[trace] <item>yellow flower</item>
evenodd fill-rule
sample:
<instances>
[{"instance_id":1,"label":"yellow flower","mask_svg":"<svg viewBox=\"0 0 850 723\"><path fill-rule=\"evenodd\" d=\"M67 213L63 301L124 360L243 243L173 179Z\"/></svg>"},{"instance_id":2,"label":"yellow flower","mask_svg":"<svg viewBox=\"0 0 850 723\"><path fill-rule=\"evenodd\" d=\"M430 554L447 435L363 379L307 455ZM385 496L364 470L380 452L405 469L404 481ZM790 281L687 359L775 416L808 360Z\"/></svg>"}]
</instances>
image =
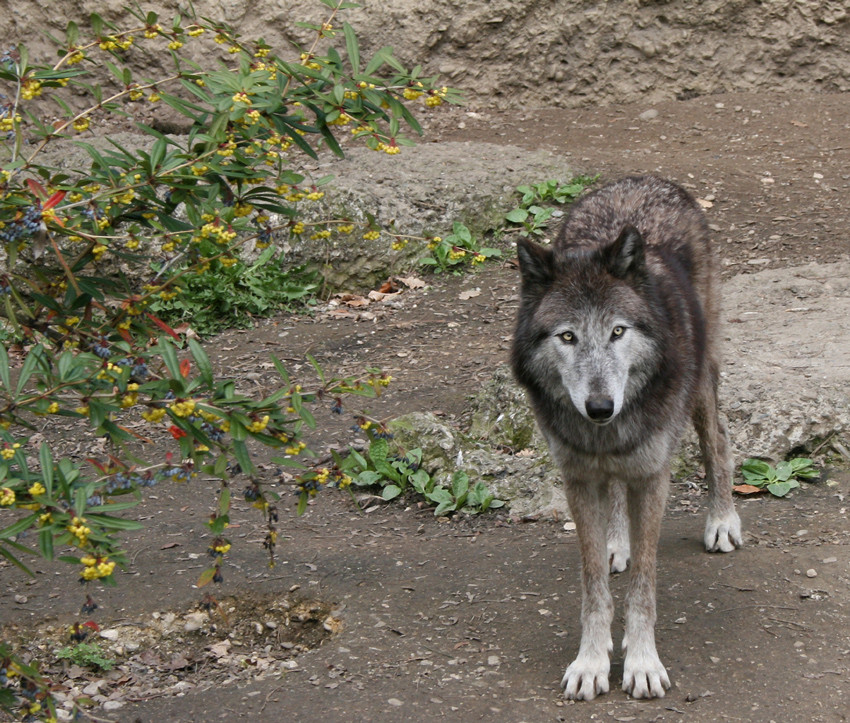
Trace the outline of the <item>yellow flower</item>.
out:
<instances>
[{"instance_id":1,"label":"yellow flower","mask_svg":"<svg viewBox=\"0 0 850 723\"><path fill-rule=\"evenodd\" d=\"M0 506L5 507L11 506L15 501L16 496L14 491L8 487L0 488Z\"/></svg>"},{"instance_id":2,"label":"yellow flower","mask_svg":"<svg viewBox=\"0 0 850 723\"><path fill-rule=\"evenodd\" d=\"M60 406L57 402L53 401L49 406L48 405L47 412L51 414L55 414L59 412L60 410Z\"/></svg>"},{"instance_id":3,"label":"yellow flower","mask_svg":"<svg viewBox=\"0 0 850 723\"><path fill-rule=\"evenodd\" d=\"M380 231L376 230L373 230L368 232L363 235L363 239L369 241L373 240L377 240L380 236Z\"/></svg>"},{"instance_id":4,"label":"yellow flower","mask_svg":"<svg viewBox=\"0 0 850 723\"><path fill-rule=\"evenodd\" d=\"M7 446L2 450L0 450L0 455L4 460L8 460L12 459L15 455L17 449L19 449L21 445L18 443L14 443L11 447Z\"/></svg>"},{"instance_id":5,"label":"yellow flower","mask_svg":"<svg viewBox=\"0 0 850 723\"><path fill-rule=\"evenodd\" d=\"M250 432L254 433L258 433L264 430L267 426L270 418L269 415L264 415L261 420L256 420L249 424L247 428Z\"/></svg>"},{"instance_id":6,"label":"yellow flower","mask_svg":"<svg viewBox=\"0 0 850 723\"><path fill-rule=\"evenodd\" d=\"M183 46L183 42L177 39L175 39L168 43L168 48L174 51L178 50Z\"/></svg>"},{"instance_id":7,"label":"yellow flower","mask_svg":"<svg viewBox=\"0 0 850 723\"><path fill-rule=\"evenodd\" d=\"M152 424L155 424L162 420L166 414L166 410L163 408L155 408L142 412L141 416L142 416L144 420Z\"/></svg>"},{"instance_id":8,"label":"yellow flower","mask_svg":"<svg viewBox=\"0 0 850 723\"><path fill-rule=\"evenodd\" d=\"M73 124L74 129L79 132L83 132L89 128L90 122L87 117L81 117L74 121Z\"/></svg>"},{"instance_id":9,"label":"yellow flower","mask_svg":"<svg viewBox=\"0 0 850 723\"><path fill-rule=\"evenodd\" d=\"M45 494L46 490L44 486L40 482L36 482L31 486L29 487L28 492L31 496L36 497Z\"/></svg>"}]
</instances>

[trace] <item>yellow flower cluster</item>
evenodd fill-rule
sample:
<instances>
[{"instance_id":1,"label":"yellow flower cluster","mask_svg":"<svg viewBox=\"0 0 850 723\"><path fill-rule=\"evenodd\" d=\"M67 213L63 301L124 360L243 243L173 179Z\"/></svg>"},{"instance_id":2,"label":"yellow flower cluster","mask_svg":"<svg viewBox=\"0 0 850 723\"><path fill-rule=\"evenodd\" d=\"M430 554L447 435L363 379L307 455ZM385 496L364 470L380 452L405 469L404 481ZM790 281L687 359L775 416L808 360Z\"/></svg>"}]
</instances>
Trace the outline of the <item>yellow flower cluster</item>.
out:
<instances>
[{"instance_id":1,"label":"yellow flower cluster","mask_svg":"<svg viewBox=\"0 0 850 723\"><path fill-rule=\"evenodd\" d=\"M22 84L20 94L22 99L29 100L40 95L42 91L41 81L31 78L26 78Z\"/></svg>"},{"instance_id":2,"label":"yellow flower cluster","mask_svg":"<svg viewBox=\"0 0 850 723\"><path fill-rule=\"evenodd\" d=\"M16 451L21 447L20 443L14 443L10 446L7 445L4 449L0 450L0 455L4 460L8 460L12 459L15 455Z\"/></svg>"},{"instance_id":3,"label":"yellow flower cluster","mask_svg":"<svg viewBox=\"0 0 850 723\"><path fill-rule=\"evenodd\" d=\"M301 453L306 447L306 443L298 441L295 445L285 448L285 453L289 455L296 455Z\"/></svg>"},{"instance_id":4,"label":"yellow flower cluster","mask_svg":"<svg viewBox=\"0 0 850 723\"><path fill-rule=\"evenodd\" d=\"M391 244L392 250L398 251L404 249L408 244L408 239L398 239Z\"/></svg>"},{"instance_id":5,"label":"yellow flower cluster","mask_svg":"<svg viewBox=\"0 0 850 723\"><path fill-rule=\"evenodd\" d=\"M88 129L90 125L90 121L89 118L84 116L77 119L73 122L73 127L77 132L82 132Z\"/></svg>"},{"instance_id":6,"label":"yellow flower cluster","mask_svg":"<svg viewBox=\"0 0 850 723\"><path fill-rule=\"evenodd\" d=\"M176 416L184 418L191 416L195 408L195 401L192 399L188 399L183 401L177 401L170 405L170 409Z\"/></svg>"},{"instance_id":7,"label":"yellow flower cluster","mask_svg":"<svg viewBox=\"0 0 850 723\"><path fill-rule=\"evenodd\" d=\"M72 520L70 525L66 528L77 538L79 546L85 545L88 540L88 537L91 533L91 529L85 525L86 519L75 516Z\"/></svg>"},{"instance_id":8,"label":"yellow flower cluster","mask_svg":"<svg viewBox=\"0 0 850 723\"><path fill-rule=\"evenodd\" d=\"M248 431L254 433L258 433L263 431L267 427L270 418L269 415L264 415L261 419L255 420L250 423L247 427Z\"/></svg>"},{"instance_id":9,"label":"yellow flower cluster","mask_svg":"<svg viewBox=\"0 0 850 723\"><path fill-rule=\"evenodd\" d=\"M121 408L129 408L138 403L138 394L139 384L135 383L129 383L127 387L127 393L122 397L121 404Z\"/></svg>"},{"instance_id":10,"label":"yellow flower cluster","mask_svg":"<svg viewBox=\"0 0 850 723\"><path fill-rule=\"evenodd\" d=\"M14 126L21 123L23 118L17 113L14 117L4 118L0 119L0 132L8 132L13 130ZM8 178L4 179L8 181Z\"/></svg>"},{"instance_id":11,"label":"yellow flower cluster","mask_svg":"<svg viewBox=\"0 0 850 723\"><path fill-rule=\"evenodd\" d=\"M376 240L380 237L380 231L376 230L372 230L367 232L363 235L363 240L369 241Z\"/></svg>"},{"instance_id":12,"label":"yellow flower cluster","mask_svg":"<svg viewBox=\"0 0 850 723\"><path fill-rule=\"evenodd\" d=\"M15 501L16 497L15 492L11 489L7 487L2 487L4 488L0 488L0 506L7 507L13 505Z\"/></svg>"},{"instance_id":13,"label":"yellow flower cluster","mask_svg":"<svg viewBox=\"0 0 850 723\"><path fill-rule=\"evenodd\" d=\"M151 424L155 424L161 421L166 416L166 410L163 408L153 408L142 412L141 415L144 420Z\"/></svg>"},{"instance_id":14,"label":"yellow flower cluster","mask_svg":"<svg viewBox=\"0 0 850 723\"><path fill-rule=\"evenodd\" d=\"M217 220L206 223L201 229L200 233L193 237L192 241L196 243L206 239L211 239L221 245L226 245L237 237L237 233Z\"/></svg>"},{"instance_id":15,"label":"yellow flower cluster","mask_svg":"<svg viewBox=\"0 0 850 723\"><path fill-rule=\"evenodd\" d=\"M28 492L32 497L35 497L43 495L46 493L46 489L39 481L29 487Z\"/></svg>"},{"instance_id":16,"label":"yellow flower cluster","mask_svg":"<svg viewBox=\"0 0 850 723\"><path fill-rule=\"evenodd\" d=\"M146 28L144 32L144 37L148 39L152 39L157 37L160 32L162 32L162 28L159 24L155 24Z\"/></svg>"},{"instance_id":17,"label":"yellow flower cluster","mask_svg":"<svg viewBox=\"0 0 850 723\"><path fill-rule=\"evenodd\" d=\"M476 253L472 260L473 265L474 264L481 264L485 262L487 258L487 257L481 254L477 253Z\"/></svg>"},{"instance_id":18,"label":"yellow flower cluster","mask_svg":"<svg viewBox=\"0 0 850 723\"><path fill-rule=\"evenodd\" d=\"M122 40L114 36L109 36L102 38L99 44L100 49L107 51L126 50L130 48L134 41L134 36L128 35Z\"/></svg>"},{"instance_id":19,"label":"yellow flower cluster","mask_svg":"<svg viewBox=\"0 0 850 723\"><path fill-rule=\"evenodd\" d=\"M462 249L452 249L448 254L448 259L454 261L462 259L466 256L466 251Z\"/></svg>"},{"instance_id":20,"label":"yellow flower cluster","mask_svg":"<svg viewBox=\"0 0 850 723\"><path fill-rule=\"evenodd\" d=\"M98 558L90 555L86 555L80 559L85 567L81 573L82 579L88 581L108 577L113 573L115 566L115 562L107 560L109 558Z\"/></svg>"},{"instance_id":21,"label":"yellow flower cluster","mask_svg":"<svg viewBox=\"0 0 850 723\"><path fill-rule=\"evenodd\" d=\"M227 553L231 548L231 544L227 542L219 540L219 541L214 542L210 549L215 555L223 555Z\"/></svg>"},{"instance_id":22,"label":"yellow flower cluster","mask_svg":"<svg viewBox=\"0 0 850 723\"><path fill-rule=\"evenodd\" d=\"M82 50L75 48L68 57L66 61L67 65L72 65L80 63L86 57Z\"/></svg>"}]
</instances>

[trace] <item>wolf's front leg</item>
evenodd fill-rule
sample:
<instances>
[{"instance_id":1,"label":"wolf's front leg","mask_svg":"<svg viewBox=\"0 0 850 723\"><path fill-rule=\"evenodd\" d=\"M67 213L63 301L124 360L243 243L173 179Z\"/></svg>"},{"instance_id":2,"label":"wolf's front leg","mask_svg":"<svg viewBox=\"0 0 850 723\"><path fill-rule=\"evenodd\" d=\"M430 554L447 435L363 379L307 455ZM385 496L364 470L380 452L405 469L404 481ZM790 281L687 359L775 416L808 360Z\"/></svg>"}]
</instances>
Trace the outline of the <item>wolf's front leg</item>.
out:
<instances>
[{"instance_id":1,"label":"wolf's front leg","mask_svg":"<svg viewBox=\"0 0 850 723\"><path fill-rule=\"evenodd\" d=\"M670 684L668 675L658 656L655 643L656 601L656 563L657 547L667 494L669 475L666 471L657 477L630 484L628 492L628 507L630 524L632 557L630 578L626 601L627 605L623 646L625 652L623 690L635 698L663 697Z\"/></svg>"},{"instance_id":2,"label":"wolf's front leg","mask_svg":"<svg viewBox=\"0 0 850 723\"><path fill-rule=\"evenodd\" d=\"M613 649L610 629L613 616L613 601L608 588L608 565L606 549L607 491L606 485L599 485L567 482L566 488L569 505L574 520L579 541L581 558L582 608L581 614L582 634L579 652L575 660L567 668L561 683L565 696L571 699L590 700L609 690L608 677L610 667L609 656Z\"/></svg>"}]
</instances>

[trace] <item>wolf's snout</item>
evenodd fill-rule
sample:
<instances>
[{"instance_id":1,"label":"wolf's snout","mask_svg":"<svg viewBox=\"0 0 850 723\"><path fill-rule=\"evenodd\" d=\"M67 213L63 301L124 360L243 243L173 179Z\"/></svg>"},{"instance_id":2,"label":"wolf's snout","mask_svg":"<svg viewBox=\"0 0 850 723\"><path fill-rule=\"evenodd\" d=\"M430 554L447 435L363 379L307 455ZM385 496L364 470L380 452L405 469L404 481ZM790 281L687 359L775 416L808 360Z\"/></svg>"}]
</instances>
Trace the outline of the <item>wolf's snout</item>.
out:
<instances>
[{"instance_id":1,"label":"wolf's snout","mask_svg":"<svg viewBox=\"0 0 850 723\"><path fill-rule=\"evenodd\" d=\"M600 396L592 396L587 399L585 403L585 407L588 417L593 421L597 423L603 423L607 422L612 418L614 411L614 400L608 397Z\"/></svg>"}]
</instances>

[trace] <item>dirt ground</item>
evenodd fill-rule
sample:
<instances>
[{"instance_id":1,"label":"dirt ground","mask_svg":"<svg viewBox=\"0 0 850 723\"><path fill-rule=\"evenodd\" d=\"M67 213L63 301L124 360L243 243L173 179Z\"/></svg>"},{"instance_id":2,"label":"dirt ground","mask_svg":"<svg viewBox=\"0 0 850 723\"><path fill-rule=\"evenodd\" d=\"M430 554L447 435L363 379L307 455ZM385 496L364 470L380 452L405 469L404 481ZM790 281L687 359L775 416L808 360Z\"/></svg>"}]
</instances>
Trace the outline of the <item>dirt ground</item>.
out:
<instances>
[{"instance_id":1,"label":"dirt ground","mask_svg":"<svg viewBox=\"0 0 850 723\"><path fill-rule=\"evenodd\" d=\"M702 549L701 493L692 480L674 486L662 532L658 578L658 648L674 685L663 700L633 701L620 691L622 656L614 654L611 693L587 704L563 701L557 683L578 647L580 602L577 542L561 521L516 522L505 511L470 519L439 519L415 504L366 504L361 513L344 494L321 495L303 517L295 517L294 504L282 504L278 567L266 568L259 517L244 502L237 503L231 559L210 615L229 643L182 625L202 597L191 585L205 565L203 525L212 497L193 486L157 488L140 507L147 529L127 538L131 568L119 576L119 589L97 593L97 624L122 636L158 622L159 647L140 651L110 676L74 672L81 688L99 678L95 691L115 704L95 711L97 718L118 721L476 721L846 721L850 686L850 473L829 469L822 480L783 499L738 499L747 545L731 555L707 555ZM846 258L850 173L850 95L718 95L655 105L477 114L457 109L432 122L425 141L468 140L506 143L568 155L577 171L612 177L633 172L658 172L688 185L707 201L725 278L759 269ZM308 351L324 366L343 373L378 365L396 379L382 399L368 405L373 415L390 417L416 410L437 412L450 422L462 423L467 400L506 358L516 302L516 270L506 261L469 276L428 279L430 287L362 311L334 310L262 321L255 330L224 334L207 346L219 369L263 388L274 383L266 361L272 351L296 369ZM36 624L66 625L77 618L84 593L68 584L66 571L40 563L34 583L6 566L0 586L0 621L29 630ZM626 575L611 579L618 612L614 639L618 646ZM353 436L347 425L336 425L321 442L346 445ZM283 640L277 621L300 625L304 636ZM481 293L462 300L461 293L472 288ZM177 623L161 621L171 610Z\"/></svg>"}]
</instances>

